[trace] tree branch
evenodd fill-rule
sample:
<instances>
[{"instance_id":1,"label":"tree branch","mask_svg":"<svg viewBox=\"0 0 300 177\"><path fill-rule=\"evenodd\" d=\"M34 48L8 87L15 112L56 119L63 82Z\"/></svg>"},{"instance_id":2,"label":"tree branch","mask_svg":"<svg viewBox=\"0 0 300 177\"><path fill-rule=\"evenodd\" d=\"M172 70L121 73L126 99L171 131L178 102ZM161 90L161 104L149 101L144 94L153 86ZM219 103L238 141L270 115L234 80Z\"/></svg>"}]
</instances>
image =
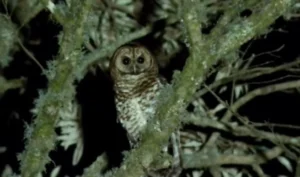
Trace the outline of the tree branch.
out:
<instances>
[{"instance_id":1,"label":"tree branch","mask_svg":"<svg viewBox=\"0 0 300 177\"><path fill-rule=\"evenodd\" d=\"M59 54L53 62L54 68L49 67L46 75L49 80L49 84L47 92L44 94L40 94L40 96L36 102L36 107L37 111L35 120L30 127L26 129L25 136L26 141L25 144L25 149L19 157L21 161L21 177L35 177L45 169L45 166L50 160L48 156L49 152L55 148L56 135L54 130L55 124L59 117L58 113L61 108L65 106L66 101L73 99L75 93L75 89L73 83L76 73L73 73L82 54L80 48L83 41L82 29L90 6L89 0L84 1L77 0L70 9L70 14L77 15L65 22L60 43L60 49Z\"/></svg>"},{"instance_id":2,"label":"tree branch","mask_svg":"<svg viewBox=\"0 0 300 177\"><path fill-rule=\"evenodd\" d=\"M251 79L265 75L274 73L280 71L284 70L288 70L294 66L296 66L300 64L300 58L298 59L296 59L296 61L278 66L276 67L271 67L257 68L245 70L243 70L234 74L223 79L217 80L207 87L212 90L220 86L228 83L233 81L234 80L240 80L244 81L248 79ZM202 96L208 92L208 89L204 88L203 88L196 93L194 97L197 98L201 97Z\"/></svg>"},{"instance_id":3,"label":"tree branch","mask_svg":"<svg viewBox=\"0 0 300 177\"><path fill-rule=\"evenodd\" d=\"M17 26L11 21L9 17L2 14L0 14L0 58L0 67L3 68L7 66L8 66L12 59L12 58L10 55L15 49L18 37L18 33Z\"/></svg>"},{"instance_id":4,"label":"tree branch","mask_svg":"<svg viewBox=\"0 0 300 177\"><path fill-rule=\"evenodd\" d=\"M227 111L221 120L226 122L230 120L233 114L233 112L235 112L243 105L254 98L258 96L266 95L271 93L283 90L300 87L300 80L295 80L297 81L293 81L276 84L271 85L256 89L250 92L236 101L231 107L229 111L228 109Z\"/></svg>"},{"instance_id":5,"label":"tree branch","mask_svg":"<svg viewBox=\"0 0 300 177\"><path fill-rule=\"evenodd\" d=\"M167 143L170 135L179 127L180 121L179 117L180 117L191 100L194 93L201 83L205 74L210 67L222 56L233 50L237 49L241 45L256 35L258 31L266 28L276 20L276 18L285 12L291 5L292 0L273 0L259 12L246 19L242 22L233 26L231 31L223 36L213 37L215 36L208 36L207 40L204 41L201 37L199 32L200 30L199 22L197 20L196 12L199 4L191 1L184 1L183 14L183 20L189 35L189 39L191 55L188 59L182 72L176 80L172 88L164 96L168 98L162 107L160 106L154 119L147 127L146 131L142 134L142 140L139 147L131 151L129 156L124 161L121 167L116 172L114 176L119 177L139 177L145 174L143 169L147 169L160 152L162 147Z\"/></svg>"},{"instance_id":6,"label":"tree branch","mask_svg":"<svg viewBox=\"0 0 300 177\"><path fill-rule=\"evenodd\" d=\"M12 10L15 14L21 27L28 23L31 19L35 17L40 11L42 11L51 0L24 0L20 1L17 1L17 3L16 7L12 7Z\"/></svg>"},{"instance_id":7,"label":"tree branch","mask_svg":"<svg viewBox=\"0 0 300 177\"><path fill-rule=\"evenodd\" d=\"M280 147L275 147L267 151L260 154L250 155L214 155L210 156L205 153L201 153L187 154L182 156L183 160L183 166L185 169L190 168L202 168L214 166L225 165L246 165L261 164L266 162L279 156L283 151Z\"/></svg>"},{"instance_id":8,"label":"tree branch","mask_svg":"<svg viewBox=\"0 0 300 177\"><path fill-rule=\"evenodd\" d=\"M271 132L268 132L244 126L237 126L230 123L218 121L213 119L202 117L196 116L191 114L188 118L182 119L183 123L195 125L201 127L207 127L212 128L223 131L228 132L236 136L247 136L259 139L265 139L270 141L276 144L287 144L294 145L298 147L300 147L300 137L291 137L286 135L282 135Z\"/></svg>"}]
</instances>

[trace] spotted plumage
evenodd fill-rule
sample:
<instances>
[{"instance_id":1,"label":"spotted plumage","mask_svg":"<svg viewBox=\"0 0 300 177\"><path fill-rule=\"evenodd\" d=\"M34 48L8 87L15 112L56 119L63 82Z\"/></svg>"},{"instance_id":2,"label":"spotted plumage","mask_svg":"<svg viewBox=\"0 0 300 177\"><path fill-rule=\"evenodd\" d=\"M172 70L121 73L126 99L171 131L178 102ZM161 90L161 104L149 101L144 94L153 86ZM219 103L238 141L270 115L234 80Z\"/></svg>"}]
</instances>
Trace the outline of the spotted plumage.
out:
<instances>
[{"instance_id":1,"label":"spotted plumage","mask_svg":"<svg viewBox=\"0 0 300 177\"><path fill-rule=\"evenodd\" d=\"M159 76L158 67L156 60L152 55L145 47L137 45L125 45L116 50L110 62L110 73L114 84L115 98L117 113L117 118L124 128L126 130L131 147L133 147L137 145L139 141L141 133L146 127L148 121L154 117L157 109L157 101L162 89L167 83L163 78ZM167 169L154 172L156 176L174 177L180 174L179 144L177 142L177 134L173 133L171 137L171 142L173 150L173 163L171 167ZM168 153L168 148L166 145L161 152Z\"/></svg>"},{"instance_id":2,"label":"spotted plumage","mask_svg":"<svg viewBox=\"0 0 300 177\"><path fill-rule=\"evenodd\" d=\"M110 67L110 71L114 84L116 108L117 108L117 118L127 132L129 141L131 146L135 145L140 137L140 133L145 127L148 121L153 118L156 108L157 98L162 87L163 87L163 83L161 79L159 79L158 72L158 66L154 58L151 54L145 47L137 45L125 45L116 50L111 60Z\"/></svg>"}]
</instances>

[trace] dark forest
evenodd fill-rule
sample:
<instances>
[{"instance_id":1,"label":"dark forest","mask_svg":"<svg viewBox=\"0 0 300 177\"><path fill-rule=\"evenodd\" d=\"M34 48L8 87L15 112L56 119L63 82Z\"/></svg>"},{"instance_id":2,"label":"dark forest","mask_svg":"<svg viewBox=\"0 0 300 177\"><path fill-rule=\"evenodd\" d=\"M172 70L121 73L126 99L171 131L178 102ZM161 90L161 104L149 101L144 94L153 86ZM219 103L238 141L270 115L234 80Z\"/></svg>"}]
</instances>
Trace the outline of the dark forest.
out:
<instances>
[{"instance_id":1,"label":"dark forest","mask_svg":"<svg viewBox=\"0 0 300 177\"><path fill-rule=\"evenodd\" d=\"M295 0L104 0L0 0L0 177L115 177L290 177L300 177L300 69L300 2ZM114 99L113 81L109 71L109 65L113 54L119 47L131 43L137 43L148 49L158 63L159 75L165 79L168 84L161 91L155 116L147 124L141 135L142 139L135 148L131 147L125 130L117 119L116 105ZM174 165L175 146L171 139L174 132L178 132L176 139L179 156L179 164ZM165 146L169 146L167 154L160 151Z\"/></svg>"}]
</instances>

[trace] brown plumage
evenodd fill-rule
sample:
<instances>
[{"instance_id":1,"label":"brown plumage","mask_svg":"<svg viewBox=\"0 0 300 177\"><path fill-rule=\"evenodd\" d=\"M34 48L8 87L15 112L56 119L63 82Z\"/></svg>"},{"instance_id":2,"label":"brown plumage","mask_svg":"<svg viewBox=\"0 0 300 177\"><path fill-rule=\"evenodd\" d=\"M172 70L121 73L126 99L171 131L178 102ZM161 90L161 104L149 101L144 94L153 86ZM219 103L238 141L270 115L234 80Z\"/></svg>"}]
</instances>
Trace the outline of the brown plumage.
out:
<instances>
[{"instance_id":1,"label":"brown plumage","mask_svg":"<svg viewBox=\"0 0 300 177\"><path fill-rule=\"evenodd\" d=\"M115 99L117 111L117 118L127 132L127 134L131 147L136 146L140 138L140 134L145 128L149 120L153 118L157 109L157 101L161 90L166 83L166 81L161 77L159 77L158 66L156 61L152 54L144 47L139 45L124 45L116 50L110 62L110 73L114 83ZM179 145L176 141L177 134L173 133L171 137L171 142L173 150L173 163L171 168L157 171L155 170L152 172L157 176L174 177L179 175L181 171L180 164ZM167 153L168 149L166 145L162 151Z\"/></svg>"},{"instance_id":2,"label":"brown plumage","mask_svg":"<svg viewBox=\"0 0 300 177\"><path fill-rule=\"evenodd\" d=\"M153 118L156 110L157 97L163 85L161 80L159 79L158 66L156 61L152 54L145 47L138 45L124 45L117 49L113 55L110 64L110 72L112 79L114 82L115 99L117 111L117 118L127 132L129 141L132 146L136 145L141 133L149 120Z\"/></svg>"}]
</instances>

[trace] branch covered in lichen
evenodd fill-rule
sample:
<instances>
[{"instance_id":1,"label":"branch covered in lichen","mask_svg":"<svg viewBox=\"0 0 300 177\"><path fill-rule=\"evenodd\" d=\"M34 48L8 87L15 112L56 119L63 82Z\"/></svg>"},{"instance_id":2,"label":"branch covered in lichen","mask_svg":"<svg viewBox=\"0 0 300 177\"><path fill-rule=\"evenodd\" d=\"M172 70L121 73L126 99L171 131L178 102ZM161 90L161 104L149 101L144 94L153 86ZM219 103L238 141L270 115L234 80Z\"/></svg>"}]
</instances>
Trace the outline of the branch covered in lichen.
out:
<instances>
[{"instance_id":1,"label":"branch covered in lichen","mask_svg":"<svg viewBox=\"0 0 300 177\"><path fill-rule=\"evenodd\" d=\"M101 172L101 174L106 167L107 169L108 163L107 155L108 154L104 153L102 154L96 159L94 163L89 166L89 167L85 169L83 174L82 177L84 177L99 176L99 172Z\"/></svg>"},{"instance_id":2,"label":"branch covered in lichen","mask_svg":"<svg viewBox=\"0 0 300 177\"><path fill-rule=\"evenodd\" d=\"M75 92L73 84L76 75L75 70L81 58L81 45L83 41L82 36L82 30L87 14L88 14L90 5L88 0L82 1L78 0L74 2L69 10L69 14L72 14L64 24L60 42L60 50L58 55L52 63L56 67L52 68L50 67L46 73L45 73L49 80L48 90L44 93L42 93L36 102L36 108L37 112L33 124L26 130L25 137L26 135L25 149L20 156L21 164L21 177L33 177L44 170L46 165L50 160L48 156L49 152L55 148L56 135L55 134L54 127L59 115L58 113L61 108L65 106L65 102L74 98Z\"/></svg>"},{"instance_id":3,"label":"branch covered in lichen","mask_svg":"<svg viewBox=\"0 0 300 177\"><path fill-rule=\"evenodd\" d=\"M121 167L116 172L114 176L119 177L139 177L145 174L143 169L147 169L159 153L161 149L167 142L172 132L179 128L181 114L187 106L196 90L199 86L204 78L207 71L221 57L229 52L237 49L246 42L257 35L257 33L266 28L270 25L292 5L292 0L275 0L270 2L258 12L253 14L249 18L232 25L230 30L225 34L221 36L217 36L209 35L205 38L201 37L199 24L197 21L196 11L199 6L199 2L189 1L184 1L183 12L183 18L189 40L191 54L187 61L182 73L176 79L167 101L158 110L157 115L155 118L143 134L140 146L132 151L129 156L125 159Z\"/></svg>"},{"instance_id":4,"label":"branch covered in lichen","mask_svg":"<svg viewBox=\"0 0 300 177\"><path fill-rule=\"evenodd\" d=\"M17 1L16 6L13 6L14 3L12 2L11 8L18 21L20 25L21 26L25 25L41 11L45 8L44 4L48 2L50 0L25 0L21 1Z\"/></svg>"},{"instance_id":5,"label":"branch covered in lichen","mask_svg":"<svg viewBox=\"0 0 300 177\"><path fill-rule=\"evenodd\" d=\"M16 46L15 45L17 41L18 35L17 28L16 30L16 25L12 23L8 16L5 16L0 14L0 57L0 67L4 67L8 66L11 60L12 60L11 56L10 56L13 52Z\"/></svg>"}]
</instances>

